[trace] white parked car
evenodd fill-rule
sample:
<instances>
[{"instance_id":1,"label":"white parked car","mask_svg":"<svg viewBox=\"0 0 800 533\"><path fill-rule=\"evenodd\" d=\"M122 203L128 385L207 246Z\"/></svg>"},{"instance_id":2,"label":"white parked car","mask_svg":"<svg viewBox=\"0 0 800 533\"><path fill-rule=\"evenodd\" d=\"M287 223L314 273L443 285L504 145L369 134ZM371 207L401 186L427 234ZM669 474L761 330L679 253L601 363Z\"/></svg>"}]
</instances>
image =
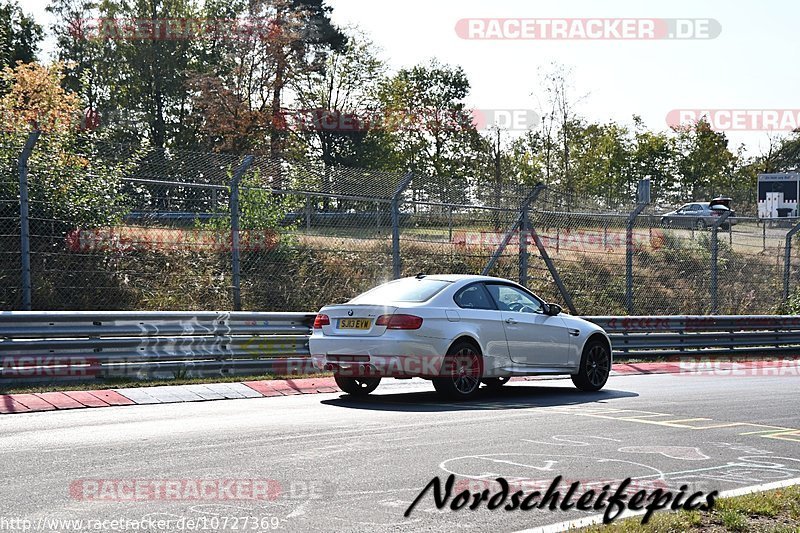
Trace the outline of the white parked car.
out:
<instances>
[{"instance_id":1,"label":"white parked car","mask_svg":"<svg viewBox=\"0 0 800 533\"><path fill-rule=\"evenodd\" d=\"M483 382L488 387L499 388L513 376L568 374L578 389L585 391L598 391L606 384L612 365L612 353L609 338L599 326L563 312L559 305L546 303L522 286L504 279L470 275L420 275L388 282L356 297L346 304L326 306L317 315L309 345L315 367L333 372L338 386L350 395L366 395L373 391L384 377L406 378L417 377L431 379L436 390L450 398L465 399L474 396Z\"/></svg>"}]
</instances>

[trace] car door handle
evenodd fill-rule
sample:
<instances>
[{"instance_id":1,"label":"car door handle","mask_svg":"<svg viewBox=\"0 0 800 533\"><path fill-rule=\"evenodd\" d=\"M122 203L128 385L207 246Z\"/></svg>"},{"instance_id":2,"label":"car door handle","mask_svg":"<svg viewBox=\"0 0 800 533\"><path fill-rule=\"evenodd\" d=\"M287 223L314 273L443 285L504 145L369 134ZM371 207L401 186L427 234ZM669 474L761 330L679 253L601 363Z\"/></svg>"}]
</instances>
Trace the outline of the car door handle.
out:
<instances>
[{"instance_id":1,"label":"car door handle","mask_svg":"<svg viewBox=\"0 0 800 533\"><path fill-rule=\"evenodd\" d=\"M515 319L511 318L507 318L505 321L506 323L511 324L515 324L518 322Z\"/></svg>"},{"instance_id":2,"label":"car door handle","mask_svg":"<svg viewBox=\"0 0 800 533\"><path fill-rule=\"evenodd\" d=\"M580 334L580 330L574 329L568 329L569 334L573 336L578 337Z\"/></svg>"}]
</instances>

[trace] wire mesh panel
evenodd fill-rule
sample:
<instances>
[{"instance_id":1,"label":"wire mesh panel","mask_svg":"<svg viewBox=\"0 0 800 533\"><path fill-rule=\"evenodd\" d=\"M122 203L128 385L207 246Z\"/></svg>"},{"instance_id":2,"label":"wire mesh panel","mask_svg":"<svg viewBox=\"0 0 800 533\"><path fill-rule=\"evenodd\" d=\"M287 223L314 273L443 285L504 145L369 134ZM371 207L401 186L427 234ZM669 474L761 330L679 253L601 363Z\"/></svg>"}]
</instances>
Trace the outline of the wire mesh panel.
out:
<instances>
[{"instance_id":1,"label":"wire mesh panel","mask_svg":"<svg viewBox=\"0 0 800 533\"><path fill-rule=\"evenodd\" d=\"M492 259L492 266L487 274L516 280L520 279L520 230L515 225L520 215L520 207L535 187L529 185L479 180L473 178L415 175L408 188L403 194L399 217L402 275L413 275L420 272L429 273L481 274Z\"/></svg>"},{"instance_id":2,"label":"wire mesh panel","mask_svg":"<svg viewBox=\"0 0 800 533\"><path fill-rule=\"evenodd\" d=\"M402 275L414 275L420 272L428 274L444 273L465 274L480 274L518 216L518 209L497 208L490 206L472 206L460 204L449 204L425 201L407 202L402 203L400 222ZM512 238L489 274L517 280L519 276L518 246L520 233L514 230Z\"/></svg>"},{"instance_id":3,"label":"wire mesh panel","mask_svg":"<svg viewBox=\"0 0 800 533\"><path fill-rule=\"evenodd\" d=\"M13 135L6 133L0 135L0 309L20 309L22 304L21 277L19 185L17 161L25 143L26 136Z\"/></svg>"},{"instance_id":4,"label":"wire mesh panel","mask_svg":"<svg viewBox=\"0 0 800 533\"><path fill-rule=\"evenodd\" d=\"M243 156L114 145L79 136L63 138L42 135L29 160L30 250L33 309L100 310L230 310L236 302L233 228L238 221L240 292L243 310L312 311L326 304L341 302L394 277L394 263L399 260L402 275L446 273L479 274L491 263L489 274L526 282L542 299L567 304L555 281L559 278L579 314L625 314L628 310L626 291L630 283L634 314L696 314L712 312L712 234L707 224L675 225L662 220L665 209L648 207L632 222L632 276L627 276L627 222L636 205L633 196L628 202L526 184L471 177L412 176L408 174L257 157L245 171ZM772 313L782 309L786 236L797 220L737 217L717 233L717 313ZM20 310L22 302L18 161L26 136L0 135L0 307ZM794 239L789 266L790 293L794 296L800 286L800 242ZM241 168L237 212L231 214L231 182ZM521 207L538 191L528 210L529 231L520 226ZM393 231L396 223L399 249L394 249Z\"/></svg>"},{"instance_id":5,"label":"wire mesh panel","mask_svg":"<svg viewBox=\"0 0 800 533\"><path fill-rule=\"evenodd\" d=\"M625 264L626 238L625 227L627 216L625 207L612 204L602 198L568 194L556 188L547 188L532 205L531 223L542 247L551 260L567 291L571 296L577 312L582 314L605 313L623 313L625 305ZM538 292L542 297L561 304L566 304L554 283L552 274L544 266L544 258L536 246L531 246L532 259L529 263L534 270L529 276L531 289Z\"/></svg>"},{"instance_id":6,"label":"wire mesh panel","mask_svg":"<svg viewBox=\"0 0 800 533\"><path fill-rule=\"evenodd\" d=\"M661 217L656 210L649 208L635 219L634 227L633 314L706 314L712 311L712 302L710 294L711 278L711 247L710 232L707 228L697 229L693 226L685 227L673 227L661 223Z\"/></svg>"},{"instance_id":7,"label":"wire mesh panel","mask_svg":"<svg viewBox=\"0 0 800 533\"><path fill-rule=\"evenodd\" d=\"M786 233L796 221L782 223L747 217L736 217L732 226L718 234L719 257L718 296L720 314L748 314L769 313L777 311L782 298L782 285Z\"/></svg>"},{"instance_id":8,"label":"wire mesh panel","mask_svg":"<svg viewBox=\"0 0 800 533\"><path fill-rule=\"evenodd\" d=\"M247 310L315 310L327 304L343 302L391 278L392 272L392 227L391 198L402 180L402 174L336 167L316 168L293 162L257 158L244 177L241 193L240 225L243 235L253 234L263 238L269 245L261 249L242 248L241 275L242 307Z\"/></svg>"},{"instance_id":9,"label":"wire mesh panel","mask_svg":"<svg viewBox=\"0 0 800 533\"><path fill-rule=\"evenodd\" d=\"M216 221L227 216L227 180L241 158L185 152L176 153L160 150L120 155L120 147L88 142L70 149L80 154L78 162L63 164L43 146L37 146L36 158L32 158L30 177L31 201L31 262L34 309L189 309L230 309L230 233ZM43 138L45 143L59 140Z\"/></svg>"}]
</instances>

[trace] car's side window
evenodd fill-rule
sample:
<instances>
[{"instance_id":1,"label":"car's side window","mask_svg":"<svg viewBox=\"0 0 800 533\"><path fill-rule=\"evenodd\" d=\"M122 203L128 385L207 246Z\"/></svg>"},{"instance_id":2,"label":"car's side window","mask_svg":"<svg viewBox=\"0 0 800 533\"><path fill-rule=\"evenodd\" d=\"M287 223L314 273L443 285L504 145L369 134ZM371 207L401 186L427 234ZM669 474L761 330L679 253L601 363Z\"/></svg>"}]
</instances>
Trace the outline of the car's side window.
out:
<instances>
[{"instance_id":1,"label":"car's side window","mask_svg":"<svg viewBox=\"0 0 800 533\"><path fill-rule=\"evenodd\" d=\"M510 285L500 284L487 284L486 287L500 310L527 313L543 313L543 305L541 301L532 297L524 291Z\"/></svg>"},{"instance_id":2,"label":"car's side window","mask_svg":"<svg viewBox=\"0 0 800 533\"><path fill-rule=\"evenodd\" d=\"M455 294L454 299L455 303L461 308L470 309L497 310L495 306L482 284L472 284L462 289Z\"/></svg>"}]
</instances>

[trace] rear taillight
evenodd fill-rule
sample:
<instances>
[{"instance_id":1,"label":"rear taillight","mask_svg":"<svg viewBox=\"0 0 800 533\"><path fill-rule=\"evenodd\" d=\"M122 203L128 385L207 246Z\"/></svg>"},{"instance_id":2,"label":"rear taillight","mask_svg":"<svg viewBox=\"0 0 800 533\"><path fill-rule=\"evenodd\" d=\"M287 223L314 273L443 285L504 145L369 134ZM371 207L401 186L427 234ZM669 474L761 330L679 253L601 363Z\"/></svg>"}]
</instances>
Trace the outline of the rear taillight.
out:
<instances>
[{"instance_id":1,"label":"rear taillight","mask_svg":"<svg viewBox=\"0 0 800 533\"><path fill-rule=\"evenodd\" d=\"M417 316L405 314L394 314L392 315L380 315L376 321L376 326L384 326L388 329L405 330L415 330L420 328L423 322L422 318Z\"/></svg>"},{"instance_id":2,"label":"rear taillight","mask_svg":"<svg viewBox=\"0 0 800 533\"><path fill-rule=\"evenodd\" d=\"M330 319L328 315L322 314L318 314L314 320L313 329L321 329L323 326L330 325Z\"/></svg>"}]
</instances>

